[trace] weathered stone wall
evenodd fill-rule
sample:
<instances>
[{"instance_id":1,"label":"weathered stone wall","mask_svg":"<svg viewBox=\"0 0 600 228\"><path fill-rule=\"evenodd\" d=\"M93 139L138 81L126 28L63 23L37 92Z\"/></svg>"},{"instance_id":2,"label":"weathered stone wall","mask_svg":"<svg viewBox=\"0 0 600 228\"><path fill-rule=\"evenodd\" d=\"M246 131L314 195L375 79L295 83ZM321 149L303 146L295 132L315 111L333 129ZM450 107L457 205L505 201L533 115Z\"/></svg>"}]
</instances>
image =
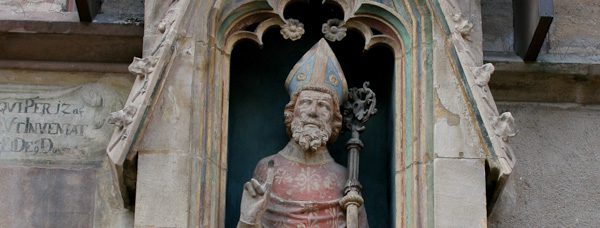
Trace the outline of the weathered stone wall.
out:
<instances>
[{"instance_id":1,"label":"weathered stone wall","mask_svg":"<svg viewBox=\"0 0 600 228\"><path fill-rule=\"evenodd\" d=\"M554 19L539 57L537 61L548 62L591 63L600 63L600 13L600 2L593 0L554 0ZM513 52L513 21L512 0L482 0L483 28L483 38L484 36L483 49L486 52L502 52L504 53Z\"/></svg>"},{"instance_id":2,"label":"weathered stone wall","mask_svg":"<svg viewBox=\"0 0 600 228\"><path fill-rule=\"evenodd\" d=\"M109 113L117 110L122 106L132 84L132 77L127 74L35 71L25 70L0 70L0 173L0 227L132 227L134 214L125 208L109 162L105 150L114 127L106 122Z\"/></svg>"},{"instance_id":3,"label":"weathered stone wall","mask_svg":"<svg viewBox=\"0 0 600 228\"><path fill-rule=\"evenodd\" d=\"M545 55L541 56L541 61L562 62L589 62L600 63L600 12L600 2L595 0L554 0L555 16L548 38L548 49Z\"/></svg>"},{"instance_id":4,"label":"weathered stone wall","mask_svg":"<svg viewBox=\"0 0 600 228\"><path fill-rule=\"evenodd\" d=\"M0 20L51 21L69 21L78 22L79 20L75 0L41 0L33 1L11 0L0 1ZM103 0L101 8L95 18L94 22L101 23L117 23L122 24L143 23L144 7L144 0Z\"/></svg>"},{"instance_id":5,"label":"weathered stone wall","mask_svg":"<svg viewBox=\"0 0 600 228\"><path fill-rule=\"evenodd\" d=\"M100 23L110 23L133 24L140 24L144 22L144 0L104 0L101 7L101 10L95 19L95 22Z\"/></svg>"},{"instance_id":6,"label":"weathered stone wall","mask_svg":"<svg viewBox=\"0 0 600 228\"><path fill-rule=\"evenodd\" d=\"M495 62L496 70L490 83L495 98L506 101L529 101L524 103L506 102L499 105L499 110L512 112L520 134L510 140L517 161L513 172L488 221L490 227L595 227L600 225L599 213L600 165L600 144L597 139L600 135L600 110L597 105L599 94L597 67L600 62L600 20L600 2L589 0L554 0L554 19L544 45L536 63L522 63L514 53L512 0L482 0L482 5L484 40L483 47L487 60ZM564 102L562 103L542 103L544 102ZM577 104L590 104L585 107Z\"/></svg>"},{"instance_id":7,"label":"weathered stone wall","mask_svg":"<svg viewBox=\"0 0 600 228\"><path fill-rule=\"evenodd\" d=\"M74 4L68 4L68 0L53 0L31 1L9 0L5 1L0 1L0 20L23 20L46 21L78 21L78 17Z\"/></svg>"},{"instance_id":8,"label":"weathered stone wall","mask_svg":"<svg viewBox=\"0 0 600 228\"><path fill-rule=\"evenodd\" d=\"M481 0L483 40L483 50L486 52L513 52L514 39L513 20L512 0Z\"/></svg>"},{"instance_id":9,"label":"weathered stone wall","mask_svg":"<svg viewBox=\"0 0 600 228\"><path fill-rule=\"evenodd\" d=\"M11 12L18 14L22 14L30 12L64 12L68 11L67 7L68 3L68 0L53 0L31 1L8 0L6 1L1 1L0 4L2 11Z\"/></svg>"},{"instance_id":10,"label":"weathered stone wall","mask_svg":"<svg viewBox=\"0 0 600 228\"><path fill-rule=\"evenodd\" d=\"M600 106L583 106L572 104L510 103L501 103L499 109L512 112L519 129L519 134L511 140L517 161L514 171L497 203L493 212L489 219L489 227L598 227L600 223L600 177L600 130Z\"/></svg>"}]
</instances>

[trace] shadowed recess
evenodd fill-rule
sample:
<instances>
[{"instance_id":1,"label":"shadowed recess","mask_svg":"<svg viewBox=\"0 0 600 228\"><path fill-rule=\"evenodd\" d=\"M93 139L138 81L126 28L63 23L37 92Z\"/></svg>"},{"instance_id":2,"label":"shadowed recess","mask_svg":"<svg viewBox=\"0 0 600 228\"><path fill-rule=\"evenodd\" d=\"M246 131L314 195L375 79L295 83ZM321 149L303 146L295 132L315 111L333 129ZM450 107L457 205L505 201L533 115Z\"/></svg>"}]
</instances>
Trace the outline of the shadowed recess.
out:
<instances>
[{"instance_id":1,"label":"shadowed recess","mask_svg":"<svg viewBox=\"0 0 600 228\"><path fill-rule=\"evenodd\" d=\"M233 50L231 57L231 66L228 149L228 166L226 196L226 227L235 227L239 218L241 195L244 183L251 178L256 163L262 158L276 153L284 147L289 140L284 124L283 110L290 98L284 87L285 79L294 65L322 36L321 25L332 17L341 18L342 13L331 4L321 5L319 0L309 4L301 3L291 3L286 9L284 16L297 19L304 23L306 32L301 39L296 41L284 40L276 28L267 31L263 38L264 46L260 47L254 42L247 40L239 42ZM359 179L364 187L363 194L370 227L391 227L392 203L392 184L393 112L392 95L394 56L386 46L374 47L367 52L363 51L364 39L358 32L348 31L348 35L341 42L329 43L340 63L346 77L349 87L360 87L364 81L371 81L370 86L377 95L377 103L378 113L368 122L366 131L360 136L366 146L360 156L360 174ZM334 144L329 146L330 152L337 162L345 166L347 162L346 142L349 138L349 133L343 133ZM320 12L318 16L310 12Z\"/></svg>"}]
</instances>

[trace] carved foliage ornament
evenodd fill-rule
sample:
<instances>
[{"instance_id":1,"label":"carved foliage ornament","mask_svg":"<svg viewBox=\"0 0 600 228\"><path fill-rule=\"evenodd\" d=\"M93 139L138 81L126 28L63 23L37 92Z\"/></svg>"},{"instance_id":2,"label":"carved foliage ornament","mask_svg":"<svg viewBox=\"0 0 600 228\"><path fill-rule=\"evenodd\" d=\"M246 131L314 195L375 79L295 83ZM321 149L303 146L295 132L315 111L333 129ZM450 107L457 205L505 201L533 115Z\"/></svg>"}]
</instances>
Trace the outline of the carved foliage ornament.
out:
<instances>
[{"instance_id":1,"label":"carved foliage ornament","mask_svg":"<svg viewBox=\"0 0 600 228\"><path fill-rule=\"evenodd\" d=\"M155 64L156 66L156 59L152 58L142 58L134 57L133 61L132 62L129 66L128 68L129 72L137 76L141 76L144 77L148 74L150 74L154 69Z\"/></svg>"},{"instance_id":2,"label":"carved foliage ornament","mask_svg":"<svg viewBox=\"0 0 600 228\"><path fill-rule=\"evenodd\" d=\"M346 127L352 131L360 131L364 130L365 125L369 118L377 112L376 105L376 101L375 94L369 87L369 81L363 83L363 88L350 88L348 93L348 97L349 102L344 103L344 120Z\"/></svg>"},{"instance_id":3,"label":"carved foliage ornament","mask_svg":"<svg viewBox=\"0 0 600 228\"><path fill-rule=\"evenodd\" d=\"M510 112L505 112L500 115L501 116L495 117L494 117L493 121L493 125L494 131L497 136L501 137L503 141L508 142L508 138L511 137L515 136L518 132L516 129L513 116Z\"/></svg>"},{"instance_id":4,"label":"carved foliage ornament","mask_svg":"<svg viewBox=\"0 0 600 228\"><path fill-rule=\"evenodd\" d=\"M452 20L456 23L455 24L454 28L456 32L460 33L462 37L466 39L469 36L473 29L473 23L471 22L460 13L457 13L452 16Z\"/></svg>"},{"instance_id":5,"label":"carved foliage ornament","mask_svg":"<svg viewBox=\"0 0 600 228\"><path fill-rule=\"evenodd\" d=\"M487 63L483 65L484 66L473 68L474 70L475 83L479 86L482 87L487 87L488 83L491 78L491 74L494 72L495 68L491 63Z\"/></svg>"},{"instance_id":6,"label":"carved foliage ornament","mask_svg":"<svg viewBox=\"0 0 600 228\"><path fill-rule=\"evenodd\" d=\"M112 124L116 126L120 129L127 126L133 122L133 118L135 113L136 113L137 109L136 107L129 105L123 109L116 112L110 113L110 115L107 121L110 124Z\"/></svg>"}]
</instances>

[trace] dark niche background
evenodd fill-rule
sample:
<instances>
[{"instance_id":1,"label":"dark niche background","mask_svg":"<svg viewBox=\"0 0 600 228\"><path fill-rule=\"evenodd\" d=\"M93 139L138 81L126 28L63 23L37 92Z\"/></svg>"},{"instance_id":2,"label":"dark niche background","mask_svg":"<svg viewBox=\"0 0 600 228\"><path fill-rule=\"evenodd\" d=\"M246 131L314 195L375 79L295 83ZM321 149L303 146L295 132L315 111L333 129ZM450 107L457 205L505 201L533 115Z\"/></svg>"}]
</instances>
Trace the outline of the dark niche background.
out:
<instances>
[{"instance_id":1,"label":"dark niche background","mask_svg":"<svg viewBox=\"0 0 600 228\"><path fill-rule=\"evenodd\" d=\"M251 179L256 163L262 158L276 153L284 147L289 140L283 121L283 108L289 101L289 96L284 87L285 80L291 69L302 56L307 51L322 37L321 24L331 18L342 18L341 11L331 5L321 5L320 1L313 1L309 4L299 3L286 7L285 17L298 19L304 24L306 32L301 39L296 41L284 40L277 29L270 29L263 37L264 46L260 47L252 41L241 41L235 47L231 56L231 69L229 112L228 165L226 195L226 227L235 227L239 218L241 195L244 183ZM393 100L392 96L394 57L390 49L384 46L371 48L368 52L363 52L364 40L360 33L350 30L342 41L328 42L339 60L348 83L348 87L361 87L364 81L371 81L370 87L376 93L378 113L368 122L366 131L360 134L365 146L360 156L360 174L359 179L363 186L363 194L370 227L391 227L393 223L393 177L392 173L393 161ZM334 144L329 146L329 151L337 162L346 166L347 158L345 144L349 138L349 133L343 133Z\"/></svg>"}]
</instances>

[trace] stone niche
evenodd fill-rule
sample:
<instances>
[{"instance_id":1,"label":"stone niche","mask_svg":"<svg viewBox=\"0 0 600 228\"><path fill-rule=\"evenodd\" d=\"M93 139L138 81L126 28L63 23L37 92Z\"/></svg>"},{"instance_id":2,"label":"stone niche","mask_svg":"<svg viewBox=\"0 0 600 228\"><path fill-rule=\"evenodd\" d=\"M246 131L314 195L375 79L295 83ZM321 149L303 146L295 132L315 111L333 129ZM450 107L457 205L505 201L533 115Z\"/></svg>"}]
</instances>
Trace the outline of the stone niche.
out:
<instances>
[{"instance_id":1,"label":"stone niche","mask_svg":"<svg viewBox=\"0 0 600 228\"><path fill-rule=\"evenodd\" d=\"M106 121L109 113L122 107L132 83L132 78L127 74L47 72L0 70L0 174L0 227L132 227L132 214L125 207L117 183L111 171L112 167L108 160L105 149L113 129Z\"/></svg>"},{"instance_id":2,"label":"stone niche","mask_svg":"<svg viewBox=\"0 0 600 228\"><path fill-rule=\"evenodd\" d=\"M244 183L251 178L255 165L261 158L277 153L289 140L284 124L283 110L290 98L284 87L286 77L290 70L306 51L321 39L320 22L328 20L324 17L295 15L305 24L306 35L301 39L296 41L285 40L276 28L267 31L263 37L264 43L261 47L250 41L243 41L234 47L232 56L229 109L228 171L226 194L227 199L225 227L234 227L239 218L239 206ZM365 81L370 81L370 86L377 95L377 114L370 119L366 130L360 135L365 145L361 154L360 173L359 179L363 187L363 194L370 227L387 227L391 226L392 206L391 192L394 190L391 184L392 133L392 86L393 55L387 47L381 46L363 52L364 39L356 31L350 31L344 40L330 44L342 68L349 87L360 88ZM329 146L330 153L339 164L347 165L347 155L346 144L350 137L349 133L342 133L335 143ZM299 3L290 5L291 13L302 13L297 6L303 4ZM320 1L307 6L319 11Z\"/></svg>"}]
</instances>

